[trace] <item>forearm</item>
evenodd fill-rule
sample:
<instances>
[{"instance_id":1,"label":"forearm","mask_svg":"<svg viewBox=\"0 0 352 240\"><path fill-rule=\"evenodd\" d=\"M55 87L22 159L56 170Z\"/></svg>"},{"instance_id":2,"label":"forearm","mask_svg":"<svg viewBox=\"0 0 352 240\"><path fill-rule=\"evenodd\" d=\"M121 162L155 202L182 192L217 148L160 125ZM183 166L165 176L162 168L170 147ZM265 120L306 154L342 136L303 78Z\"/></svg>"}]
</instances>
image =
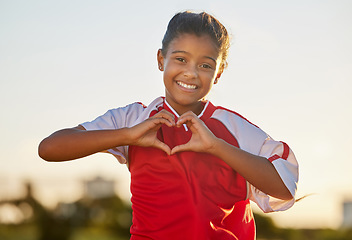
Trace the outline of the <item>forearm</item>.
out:
<instances>
[{"instance_id":1,"label":"forearm","mask_svg":"<svg viewBox=\"0 0 352 240\"><path fill-rule=\"evenodd\" d=\"M43 140L40 144L38 150L40 157L48 161L66 161L80 158L118 146L127 145L128 143L128 129L108 130L102 130L90 131L82 130L82 128L72 128L68 129L59 130Z\"/></svg>"},{"instance_id":2,"label":"forearm","mask_svg":"<svg viewBox=\"0 0 352 240\"><path fill-rule=\"evenodd\" d=\"M292 199L292 196L287 188L281 179L278 173L272 163L265 158L251 154L245 151L231 145L221 139L217 139L214 148L209 149L210 153L218 157L228 164L232 168L241 175L251 184L263 192L274 197L285 200Z\"/></svg>"}]
</instances>

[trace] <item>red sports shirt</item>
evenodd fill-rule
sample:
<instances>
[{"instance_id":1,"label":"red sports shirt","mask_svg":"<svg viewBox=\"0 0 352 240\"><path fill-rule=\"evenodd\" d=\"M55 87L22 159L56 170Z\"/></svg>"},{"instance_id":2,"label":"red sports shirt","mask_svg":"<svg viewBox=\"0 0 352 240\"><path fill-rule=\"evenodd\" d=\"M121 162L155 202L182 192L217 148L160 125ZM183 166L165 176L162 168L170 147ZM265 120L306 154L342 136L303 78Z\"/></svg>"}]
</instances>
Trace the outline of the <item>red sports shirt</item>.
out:
<instances>
[{"instance_id":1,"label":"red sports shirt","mask_svg":"<svg viewBox=\"0 0 352 240\"><path fill-rule=\"evenodd\" d=\"M133 223L131 227L132 240L144 239L169 240L175 239L194 240L204 239L221 240L233 239L250 240L255 239L255 225L249 200L255 201L264 212L285 210L293 205L294 200L286 201L273 198L265 194L252 186L240 175L220 159L209 154L192 152L182 152L169 156L160 149L134 146L123 146L108 150L117 157L122 164L128 161L131 178L131 185L133 217ZM215 107L208 101L199 117L216 136L235 146L251 153L265 157L272 162L287 187L294 197L298 178L298 164L292 152L285 143L274 141L267 134L235 112L219 107ZM135 103L122 108L113 109L93 121L82 124L87 130L100 129L115 129L134 126L155 114L162 109L166 109L178 117L177 113L165 102L164 98L158 98L147 107L139 103ZM163 126L158 132L158 138L171 148L189 141L192 133L186 127L180 128Z\"/></svg>"}]
</instances>

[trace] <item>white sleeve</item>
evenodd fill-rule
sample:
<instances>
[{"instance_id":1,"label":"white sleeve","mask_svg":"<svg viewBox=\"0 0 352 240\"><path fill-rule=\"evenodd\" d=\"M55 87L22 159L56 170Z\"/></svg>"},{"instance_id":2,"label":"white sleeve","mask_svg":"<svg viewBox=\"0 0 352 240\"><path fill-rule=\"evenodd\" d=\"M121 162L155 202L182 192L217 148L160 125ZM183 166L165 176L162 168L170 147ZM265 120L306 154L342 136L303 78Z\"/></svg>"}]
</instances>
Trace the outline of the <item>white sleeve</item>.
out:
<instances>
[{"instance_id":1,"label":"white sleeve","mask_svg":"<svg viewBox=\"0 0 352 240\"><path fill-rule=\"evenodd\" d=\"M94 130L99 130L118 129L126 127L130 127L135 121L144 108L142 104L138 103L134 103L124 107L120 108L112 109L108 111L104 114L98 117L94 120L90 122L86 122L81 124L87 131ZM115 148L107 150L108 152L114 155L122 165L123 164L127 163L128 155L128 146L120 146Z\"/></svg>"},{"instance_id":2,"label":"white sleeve","mask_svg":"<svg viewBox=\"0 0 352 240\"><path fill-rule=\"evenodd\" d=\"M264 193L259 190L253 186L249 184L249 199L253 201L265 212L281 211L285 210L289 208L294 204L295 200L295 194L297 189L298 177L298 163L293 153L286 143L274 141L273 139L269 138L265 140L265 141L260 151L259 155L268 159L273 165L277 171L281 178L293 197L293 199L289 200L283 200L275 198Z\"/></svg>"}]
</instances>

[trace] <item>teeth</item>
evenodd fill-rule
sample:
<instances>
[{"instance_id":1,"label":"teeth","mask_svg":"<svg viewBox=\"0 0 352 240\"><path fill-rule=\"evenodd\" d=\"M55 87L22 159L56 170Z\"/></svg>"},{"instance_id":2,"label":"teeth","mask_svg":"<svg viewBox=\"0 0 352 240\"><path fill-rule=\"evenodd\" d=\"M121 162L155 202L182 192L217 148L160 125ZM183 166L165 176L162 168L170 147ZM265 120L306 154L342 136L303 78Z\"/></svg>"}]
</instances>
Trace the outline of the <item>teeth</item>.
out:
<instances>
[{"instance_id":1,"label":"teeth","mask_svg":"<svg viewBox=\"0 0 352 240\"><path fill-rule=\"evenodd\" d=\"M181 82L177 82L177 84L185 88L192 89L196 89L196 85L189 85Z\"/></svg>"}]
</instances>

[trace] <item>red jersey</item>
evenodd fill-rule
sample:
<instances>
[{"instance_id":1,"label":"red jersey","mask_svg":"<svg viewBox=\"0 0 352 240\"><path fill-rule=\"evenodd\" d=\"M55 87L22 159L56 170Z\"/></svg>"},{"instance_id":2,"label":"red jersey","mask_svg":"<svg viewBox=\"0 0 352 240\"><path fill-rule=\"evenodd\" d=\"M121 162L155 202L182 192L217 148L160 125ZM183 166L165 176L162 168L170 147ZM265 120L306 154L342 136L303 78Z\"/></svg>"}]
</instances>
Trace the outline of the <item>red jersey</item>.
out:
<instances>
[{"instance_id":1,"label":"red jersey","mask_svg":"<svg viewBox=\"0 0 352 240\"><path fill-rule=\"evenodd\" d=\"M133 223L131 227L131 239L135 240L142 239L170 240L174 239L207 240L230 239L251 240L255 239L255 225L249 200L253 200L265 211L284 210L292 206L294 200L286 201L273 198L254 188L240 175L220 159L210 154L193 152L180 152L170 156L158 148L132 146L123 146L109 151L118 157L121 163L127 158L131 175L131 185L133 217ZM272 161L283 181L294 197L298 176L298 166L293 154L286 144L272 140L266 133L236 113L220 107L216 107L207 101L202 113L198 116L215 135L232 145L254 154L267 157L268 161ZM114 109L93 121L82 124L87 130L130 127L143 121L164 108L174 114L177 122L178 114L161 98L157 98L149 107L136 103L122 108ZM192 134L187 128L170 127L163 125L157 133L158 138L168 145L171 149L175 146L188 142Z\"/></svg>"}]
</instances>

